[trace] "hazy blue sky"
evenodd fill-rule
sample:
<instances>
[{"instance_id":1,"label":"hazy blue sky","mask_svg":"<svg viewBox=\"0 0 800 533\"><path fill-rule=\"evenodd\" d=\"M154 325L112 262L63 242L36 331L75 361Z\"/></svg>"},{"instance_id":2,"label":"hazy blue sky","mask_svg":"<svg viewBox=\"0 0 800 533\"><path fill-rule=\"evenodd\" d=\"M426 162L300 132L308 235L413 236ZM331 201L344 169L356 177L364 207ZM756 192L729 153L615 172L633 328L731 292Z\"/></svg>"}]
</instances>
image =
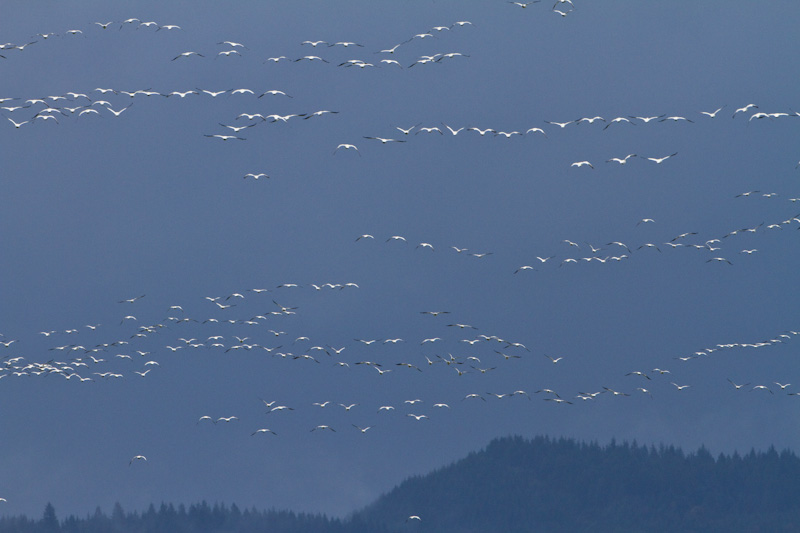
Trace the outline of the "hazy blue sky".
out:
<instances>
[{"instance_id":1,"label":"hazy blue sky","mask_svg":"<svg viewBox=\"0 0 800 533\"><path fill-rule=\"evenodd\" d=\"M522 8L507 1L342 2L5 2L0 30L0 98L13 98L0 104L0 228L1 332L0 409L3 467L0 514L39 513L49 500L61 515L121 505L132 510L152 503L213 501L346 515L404 479L450 462L500 436L549 434L604 441L614 438L727 451L774 446L798 450L798 351L799 135L797 3L574 1L575 9L562 18L548 1ZM247 120L240 113L304 117ZM363 45L309 46L304 40ZM338 66L355 58L375 66ZM55 119L33 118L49 106ZM469 127L521 135L480 134ZM210 424L203 416L239 418ZM632 154L625 165L607 160Z\"/></svg>"}]
</instances>

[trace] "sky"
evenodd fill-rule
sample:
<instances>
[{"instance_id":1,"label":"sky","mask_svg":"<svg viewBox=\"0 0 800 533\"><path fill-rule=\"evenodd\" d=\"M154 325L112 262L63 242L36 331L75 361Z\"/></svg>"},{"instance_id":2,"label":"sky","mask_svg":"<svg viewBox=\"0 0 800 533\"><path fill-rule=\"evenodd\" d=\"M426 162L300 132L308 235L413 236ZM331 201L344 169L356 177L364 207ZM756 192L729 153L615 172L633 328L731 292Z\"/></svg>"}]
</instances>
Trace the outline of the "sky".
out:
<instances>
[{"instance_id":1,"label":"sky","mask_svg":"<svg viewBox=\"0 0 800 533\"><path fill-rule=\"evenodd\" d=\"M0 158L0 289L0 413L4 462L0 514L38 516L49 501L61 516L110 509L117 500L128 511L160 503L217 502L347 516L408 477L441 467L505 434L544 435L709 448L713 453L800 447L796 424L800 317L797 300L800 223L797 76L796 29L800 8L796 3L708 2L697 4L584 0L562 5L438 0L303 2L6 2L0 28Z\"/></svg>"}]
</instances>

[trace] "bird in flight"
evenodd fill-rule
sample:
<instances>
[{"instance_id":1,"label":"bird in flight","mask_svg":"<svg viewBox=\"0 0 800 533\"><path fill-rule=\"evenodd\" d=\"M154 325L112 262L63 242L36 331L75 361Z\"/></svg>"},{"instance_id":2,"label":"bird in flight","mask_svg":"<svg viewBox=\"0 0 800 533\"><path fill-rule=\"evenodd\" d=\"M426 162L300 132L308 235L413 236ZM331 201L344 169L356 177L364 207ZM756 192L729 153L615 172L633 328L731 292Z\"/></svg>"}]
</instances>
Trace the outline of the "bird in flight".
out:
<instances>
[{"instance_id":1,"label":"bird in flight","mask_svg":"<svg viewBox=\"0 0 800 533\"><path fill-rule=\"evenodd\" d=\"M607 160L606 162L615 162L621 165L622 165L626 164L629 158L636 157L636 154L628 154L623 158L619 158L615 157Z\"/></svg>"},{"instance_id":2,"label":"bird in flight","mask_svg":"<svg viewBox=\"0 0 800 533\"><path fill-rule=\"evenodd\" d=\"M391 142L406 142L405 140L401 140L389 138L385 138L368 136L364 136L365 139L376 140L380 141L383 145L384 144Z\"/></svg>"},{"instance_id":3,"label":"bird in flight","mask_svg":"<svg viewBox=\"0 0 800 533\"><path fill-rule=\"evenodd\" d=\"M341 149L346 149L344 150L352 149L356 151L356 152L359 156L361 155L356 145L350 144L346 144L342 143L344 144L339 144L334 151L334 156L338 150Z\"/></svg>"},{"instance_id":4,"label":"bird in flight","mask_svg":"<svg viewBox=\"0 0 800 533\"><path fill-rule=\"evenodd\" d=\"M660 164L664 162L666 160L677 155L677 152L670 154L670 155L658 158L651 157L645 158L648 160L655 162L656 164Z\"/></svg>"},{"instance_id":5,"label":"bird in flight","mask_svg":"<svg viewBox=\"0 0 800 533\"><path fill-rule=\"evenodd\" d=\"M172 61L174 61L180 58L190 57L188 56L196 55L200 57L205 57L205 56L197 52L191 51L187 51L189 52L184 52L173 58Z\"/></svg>"},{"instance_id":6,"label":"bird in flight","mask_svg":"<svg viewBox=\"0 0 800 533\"><path fill-rule=\"evenodd\" d=\"M247 139L233 135L209 134L204 134L204 136L211 138L218 138L222 140L222 141L226 141L234 139L243 141Z\"/></svg>"}]
</instances>

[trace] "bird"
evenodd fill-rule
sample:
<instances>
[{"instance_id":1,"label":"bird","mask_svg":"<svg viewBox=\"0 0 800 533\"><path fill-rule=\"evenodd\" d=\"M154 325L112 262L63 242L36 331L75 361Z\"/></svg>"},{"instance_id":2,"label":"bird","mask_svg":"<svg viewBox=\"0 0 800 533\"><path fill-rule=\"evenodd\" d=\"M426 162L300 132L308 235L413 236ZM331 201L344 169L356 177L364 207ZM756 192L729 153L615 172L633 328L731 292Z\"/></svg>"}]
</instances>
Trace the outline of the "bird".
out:
<instances>
[{"instance_id":1,"label":"bird","mask_svg":"<svg viewBox=\"0 0 800 533\"><path fill-rule=\"evenodd\" d=\"M289 95L283 91L274 89L272 90L268 90L261 94L258 98L261 98L266 95L274 95L272 96L278 95L285 96L290 98L294 98L290 95ZM320 113L319 114L325 113L329 113L332 111L320 111L316 113ZM333 112L331 113L335 113L337 112Z\"/></svg>"},{"instance_id":2,"label":"bird","mask_svg":"<svg viewBox=\"0 0 800 533\"><path fill-rule=\"evenodd\" d=\"M274 435L278 435L276 433L270 429L266 428L261 428L250 434L253 436L257 434L261 434L270 433Z\"/></svg>"},{"instance_id":3,"label":"bird","mask_svg":"<svg viewBox=\"0 0 800 533\"><path fill-rule=\"evenodd\" d=\"M249 177L254 179L257 180L260 178L265 177L269 179L271 177L265 173L246 173L243 178L245 179Z\"/></svg>"},{"instance_id":4,"label":"bird","mask_svg":"<svg viewBox=\"0 0 800 533\"><path fill-rule=\"evenodd\" d=\"M574 162L569 166L579 168L583 166L588 166L594 170L594 166L588 161L582 161Z\"/></svg>"},{"instance_id":5,"label":"bird","mask_svg":"<svg viewBox=\"0 0 800 533\"><path fill-rule=\"evenodd\" d=\"M670 154L670 155L658 158L651 157L645 158L648 160L655 162L656 164L660 164L664 162L666 160L677 155L677 152Z\"/></svg>"},{"instance_id":6,"label":"bird","mask_svg":"<svg viewBox=\"0 0 800 533\"><path fill-rule=\"evenodd\" d=\"M398 130L405 135L408 135L414 128L418 127L421 123L420 123L408 128L396 127L397 131Z\"/></svg>"},{"instance_id":7,"label":"bird","mask_svg":"<svg viewBox=\"0 0 800 533\"><path fill-rule=\"evenodd\" d=\"M173 58L172 61L174 61L180 58L190 57L188 56L196 55L200 57L205 57L205 56L197 52L191 51L187 51L189 52L184 52Z\"/></svg>"},{"instance_id":8,"label":"bird","mask_svg":"<svg viewBox=\"0 0 800 533\"><path fill-rule=\"evenodd\" d=\"M338 150L341 149L346 149L344 150L352 149L356 151L356 152L359 156L361 155L356 145L350 144L346 144L342 143L344 144L339 144L334 151L334 156Z\"/></svg>"},{"instance_id":9,"label":"bird","mask_svg":"<svg viewBox=\"0 0 800 533\"><path fill-rule=\"evenodd\" d=\"M732 114L732 118L735 118L738 113L748 112L747 111L752 108L756 108L757 110L758 106L755 104L749 104L745 106L737 109L736 109L733 115Z\"/></svg>"},{"instance_id":10,"label":"bird","mask_svg":"<svg viewBox=\"0 0 800 533\"><path fill-rule=\"evenodd\" d=\"M629 158L636 157L636 154L629 154L622 158L618 158L616 157L606 160L606 162L615 162L621 165L625 165L627 162Z\"/></svg>"},{"instance_id":11,"label":"bird","mask_svg":"<svg viewBox=\"0 0 800 533\"><path fill-rule=\"evenodd\" d=\"M133 457L132 457L129 463L129 467L135 461L141 461L139 460L147 461L147 459L145 456L141 455L137 455Z\"/></svg>"},{"instance_id":12,"label":"bird","mask_svg":"<svg viewBox=\"0 0 800 533\"><path fill-rule=\"evenodd\" d=\"M257 124L250 124L243 126L237 126L225 125L221 123L219 123L219 125L232 130L235 134L245 129L252 127L253 127Z\"/></svg>"},{"instance_id":13,"label":"bird","mask_svg":"<svg viewBox=\"0 0 800 533\"><path fill-rule=\"evenodd\" d=\"M234 139L243 141L247 139L240 137L232 135L210 134L204 134L204 136L211 138L218 138L222 140L222 141L226 141Z\"/></svg>"},{"instance_id":14,"label":"bird","mask_svg":"<svg viewBox=\"0 0 800 533\"><path fill-rule=\"evenodd\" d=\"M727 106L723 106L712 112L702 111L700 111L700 113L706 115L711 118L715 118L718 113Z\"/></svg>"},{"instance_id":15,"label":"bird","mask_svg":"<svg viewBox=\"0 0 800 533\"><path fill-rule=\"evenodd\" d=\"M496 130L489 128L482 130L480 128L474 127L470 127L469 126L468 131L475 131L481 135L482 136L483 136L487 133L496 133Z\"/></svg>"},{"instance_id":16,"label":"bird","mask_svg":"<svg viewBox=\"0 0 800 533\"><path fill-rule=\"evenodd\" d=\"M451 133L454 136L458 134L460 132L466 128L464 127L460 127L462 128L455 129L446 124L442 123Z\"/></svg>"},{"instance_id":17,"label":"bird","mask_svg":"<svg viewBox=\"0 0 800 533\"><path fill-rule=\"evenodd\" d=\"M310 55L307 56L304 56L300 58L295 60L295 62L298 62L302 60L313 61L321 61L326 63L330 62L318 56Z\"/></svg>"},{"instance_id":18,"label":"bird","mask_svg":"<svg viewBox=\"0 0 800 533\"><path fill-rule=\"evenodd\" d=\"M612 124L621 123L621 122L625 122L632 125L637 125L629 119L625 117L617 117L608 122L608 124L602 129L604 130L608 129Z\"/></svg>"},{"instance_id":19,"label":"bird","mask_svg":"<svg viewBox=\"0 0 800 533\"><path fill-rule=\"evenodd\" d=\"M690 385L679 385L673 382L670 383L674 386L675 386L678 391L681 391L690 387Z\"/></svg>"},{"instance_id":20,"label":"bird","mask_svg":"<svg viewBox=\"0 0 800 533\"><path fill-rule=\"evenodd\" d=\"M106 107L107 110L111 112L114 116L118 117L125 111L130 108L133 104L129 104L129 105L123 108L118 111L115 110L110 107Z\"/></svg>"},{"instance_id":21,"label":"bird","mask_svg":"<svg viewBox=\"0 0 800 533\"><path fill-rule=\"evenodd\" d=\"M406 142L405 140L401 140L389 138L385 138L369 136L364 136L365 139L376 140L380 141L383 145L384 144L391 142Z\"/></svg>"},{"instance_id":22,"label":"bird","mask_svg":"<svg viewBox=\"0 0 800 533\"><path fill-rule=\"evenodd\" d=\"M13 120L13 119L6 117L14 126L17 130L18 129L25 124L29 124L31 122L29 121L23 121L18 123Z\"/></svg>"}]
</instances>

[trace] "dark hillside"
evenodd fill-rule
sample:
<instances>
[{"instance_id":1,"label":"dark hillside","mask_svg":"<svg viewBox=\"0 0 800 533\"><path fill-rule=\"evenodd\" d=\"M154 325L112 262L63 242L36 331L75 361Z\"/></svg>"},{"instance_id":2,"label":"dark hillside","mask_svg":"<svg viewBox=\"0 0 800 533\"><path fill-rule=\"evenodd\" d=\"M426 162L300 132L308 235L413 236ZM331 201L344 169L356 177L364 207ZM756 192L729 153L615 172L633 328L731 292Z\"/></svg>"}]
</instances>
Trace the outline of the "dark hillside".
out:
<instances>
[{"instance_id":1,"label":"dark hillside","mask_svg":"<svg viewBox=\"0 0 800 533\"><path fill-rule=\"evenodd\" d=\"M415 524L418 531L458 532L559 531L698 531L800 531L800 500L796 496L800 487L800 460L790 452L777 453L773 448L764 453L714 457L704 448L688 455L673 447L649 448L626 443L603 446L564 439L510 437L494 440L483 450L427 475L409 479L361 512L358 517L366 521L382 521L390 526L398 526L410 515L418 515L423 519Z\"/></svg>"}]
</instances>

